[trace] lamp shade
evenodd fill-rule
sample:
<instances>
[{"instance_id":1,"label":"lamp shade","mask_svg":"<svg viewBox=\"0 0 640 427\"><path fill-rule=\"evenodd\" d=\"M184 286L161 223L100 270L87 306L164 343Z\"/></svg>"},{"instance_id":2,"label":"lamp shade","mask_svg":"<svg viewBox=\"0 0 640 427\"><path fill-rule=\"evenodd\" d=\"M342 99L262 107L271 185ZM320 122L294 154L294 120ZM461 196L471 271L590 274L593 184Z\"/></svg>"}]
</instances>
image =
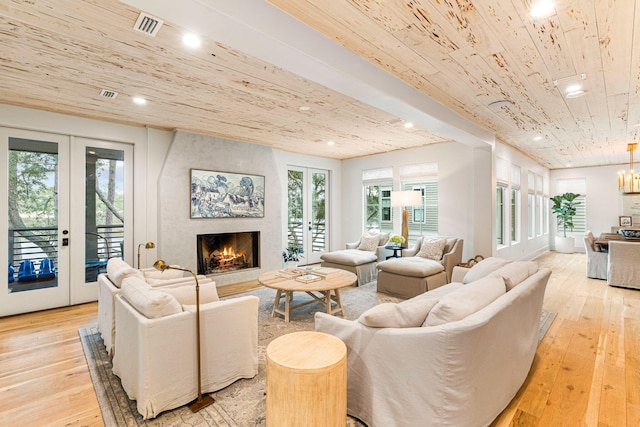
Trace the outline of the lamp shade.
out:
<instances>
[{"instance_id":1,"label":"lamp shade","mask_svg":"<svg viewBox=\"0 0 640 427\"><path fill-rule=\"evenodd\" d=\"M422 198L421 191L413 190L408 190L404 191L391 191L391 207L416 206L422 206Z\"/></svg>"}]
</instances>

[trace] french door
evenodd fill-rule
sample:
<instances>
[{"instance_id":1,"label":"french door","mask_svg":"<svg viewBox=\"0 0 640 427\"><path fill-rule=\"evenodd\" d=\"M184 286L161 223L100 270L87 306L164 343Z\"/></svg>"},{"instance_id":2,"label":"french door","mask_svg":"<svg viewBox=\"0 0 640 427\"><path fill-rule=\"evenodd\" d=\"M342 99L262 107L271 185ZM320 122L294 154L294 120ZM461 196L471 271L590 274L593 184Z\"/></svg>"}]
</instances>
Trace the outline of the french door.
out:
<instances>
[{"instance_id":1,"label":"french door","mask_svg":"<svg viewBox=\"0 0 640 427\"><path fill-rule=\"evenodd\" d=\"M329 172L325 170L288 166L288 211L287 230L288 245L304 249L304 258L300 258L300 265L312 264L321 262L320 255L329 249L328 229Z\"/></svg>"},{"instance_id":2,"label":"french door","mask_svg":"<svg viewBox=\"0 0 640 427\"><path fill-rule=\"evenodd\" d=\"M0 279L0 316L22 313L97 300L97 274L105 271L107 258L122 256L126 241L131 241L128 223L123 220L130 216L131 204L124 196L132 192L131 161L133 151L131 145L105 142L69 136L20 130L0 127L0 161L4 166L0 178L0 199L6 202L6 209L0 209L0 220L9 227L0 227L0 260L8 271Z\"/></svg>"}]
</instances>

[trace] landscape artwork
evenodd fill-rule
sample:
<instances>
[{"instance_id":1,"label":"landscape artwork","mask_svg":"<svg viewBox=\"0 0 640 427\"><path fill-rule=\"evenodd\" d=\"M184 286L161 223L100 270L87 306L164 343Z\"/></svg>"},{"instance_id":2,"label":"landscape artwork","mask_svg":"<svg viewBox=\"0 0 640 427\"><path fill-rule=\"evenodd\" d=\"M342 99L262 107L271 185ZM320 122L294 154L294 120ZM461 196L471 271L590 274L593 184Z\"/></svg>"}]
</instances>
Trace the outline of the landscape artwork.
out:
<instances>
[{"instance_id":1,"label":"landscape artwork","mask_svg":"<svg viewBox=\"0 0 640 427\"><path fill-rule=\"evenodd\" d=\"M239 218L264 217L265 180L264 176L191 169L191 218Z\"/></svg>"}]
</instances>

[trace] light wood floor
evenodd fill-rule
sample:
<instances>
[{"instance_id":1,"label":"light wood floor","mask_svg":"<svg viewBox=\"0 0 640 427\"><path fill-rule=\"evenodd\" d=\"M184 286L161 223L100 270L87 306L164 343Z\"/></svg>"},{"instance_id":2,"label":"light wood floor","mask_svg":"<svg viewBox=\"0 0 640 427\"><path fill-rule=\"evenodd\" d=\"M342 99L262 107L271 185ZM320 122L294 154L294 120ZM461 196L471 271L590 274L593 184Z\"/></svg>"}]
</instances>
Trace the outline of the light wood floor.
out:
<instances>
[{"instance_id":1,"label":"light wood floor","mask_svg":"<svg viewBox=\"0 0 640 427\"><path fill-rule=\"evenodd\" d=\"M607 282L585 278L585 254L566 255L553 252L540 257L537 261L553 270L545 297L544 308L557 311L558 315L538 349L530 375L519 393L491 426L582 426L615 427L640 425L640 291L608 287ZM97 320L97 303L4 318L0 319L0 426L63 426L67 425L98 426L103 424L77 331L81 327L95 325ZM236 293L255 286L253 281L235 286L221 288L220 294Z\"/></svg>"}]
</instances>

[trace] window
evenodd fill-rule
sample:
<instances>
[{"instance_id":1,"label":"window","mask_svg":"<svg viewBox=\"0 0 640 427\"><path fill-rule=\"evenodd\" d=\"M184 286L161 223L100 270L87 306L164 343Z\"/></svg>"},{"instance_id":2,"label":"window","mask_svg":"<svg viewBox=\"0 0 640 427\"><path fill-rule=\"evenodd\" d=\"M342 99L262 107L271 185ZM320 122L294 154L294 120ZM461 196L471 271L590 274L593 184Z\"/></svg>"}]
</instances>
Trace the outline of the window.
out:
<instances>
[{"instance_id":1,"label":"window","mask_svg":"<svg viewBox=\"0 0 640 427\"><path fill-rule=\"evenodd\" d=\"M535 203L534 194L530 193L528 195L528 237L533 239L534 235L535 210Z\"/></svg>"},{"instance_id":2,"label":"window","mask_svg":"<svg viewBox=\"0 0 640 427\"><path fill-rule=\"evenodd\" d=\"M505 214L505 198L506 188L499 185L496 189L496 232L497 244L500 246L505 244L505 237L504 233L505 227Z\"/></svg>"},{"instance_id":3,"label":"window","mask_svg":"<svg viewBox=\"0 0 640 427\"><path fill-rule=\"evenodd\" d=\"M380 230L382 232L391 232L393 229L393 222L392 211L390 201L390 195L392 187L392 182L379 184L365 184L364 188L365 196L365 224L367 230L372 229Z\"/></svg>"},{"instance_id":4,"label":"window","mask_svg":"<svg viewBox=\"0 0 640 427\"><path fill-rule=\"evenodd\" d=\"M510 207L510 234L511 244L515 243L519 241L519 235L520 223L519 219L520 203L520 193L519 189L515 189L511 188Z\"/></svg>"},{"instance_id":5,"label":"window","mask_svg":"<svg viewBox=\"0 0 640 427\"><path fill-rule=\"evenodd\" d=\"M413 207L410 209L409 224L409 241L423 234L438 234L438 184L437 180L429 180L425 182L418 182L404 183L401 189L406 190L420 191L422 196L422 206Z\"/></svg>"}]
</instances>

